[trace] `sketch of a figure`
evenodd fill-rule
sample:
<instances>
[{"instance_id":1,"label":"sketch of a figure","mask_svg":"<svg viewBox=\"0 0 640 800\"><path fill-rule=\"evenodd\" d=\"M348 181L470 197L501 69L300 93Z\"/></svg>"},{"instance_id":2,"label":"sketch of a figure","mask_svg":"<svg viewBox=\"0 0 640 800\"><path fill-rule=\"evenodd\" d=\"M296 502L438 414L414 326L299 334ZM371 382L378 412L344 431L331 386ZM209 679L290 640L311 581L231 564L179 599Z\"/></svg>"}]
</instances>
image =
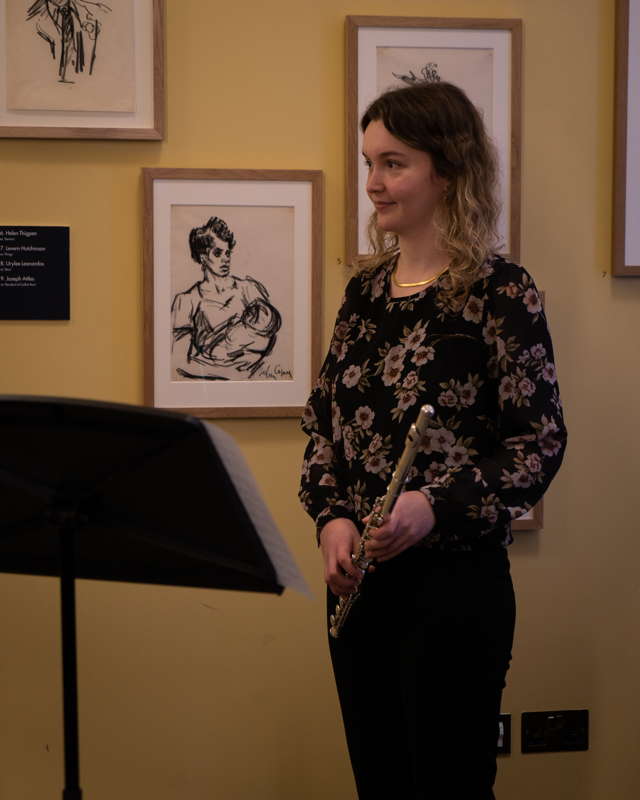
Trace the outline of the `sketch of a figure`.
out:
<instances>
[{"instance_id":1,"label":"sketch of a figure","mask_svg":"<svg viewBox=\"0 0 640 800\"><path fill-rule=\"evenodd\" d=\"M176 294L171 306L173 335L172 356L176 371L183 378L216 380L245 379L252 377L265 358L272 352L281 323L281 314L271 303L267 289L259 282L249 276L242 278L231 274L231 256L236 244L234 235L223 219L212 216L203 226L193 228L189 235L189 245L192 259L202 267L203 277L186 291Z\"/></svg>"},{"instance_id":2,"label":"sketch of a figure","mask_svg":"<svg viewBox=\"0 0 640 800\"><path fill-rule=\"evenodd\" d=\"M43 39L49 47L52 59L58 61L58 81L64 83L74 83L66 75L71 66L76 74L84 72L88 62L88 73L93 74L97 53L97 46L102 24L96 15L97 11L106 14L112 9L104 3L87 0L36 0L27 11L27 21L36 20L36 34Z\"/></svg>"},{"instance_id":3,"label":"sketch of a figure","mask_svg":"<svg viewBox=\"0 0 640 800\"><path fill-rule=\"evenodd\" d=\"M420 71L420 75L418 76L411 70L406 74L393 72L394 77L400 80L404 83L410 85L423 82L440 82L441 78L438 69L438 64L434 62L428 62Z\"/></svg>"}]
</instances>

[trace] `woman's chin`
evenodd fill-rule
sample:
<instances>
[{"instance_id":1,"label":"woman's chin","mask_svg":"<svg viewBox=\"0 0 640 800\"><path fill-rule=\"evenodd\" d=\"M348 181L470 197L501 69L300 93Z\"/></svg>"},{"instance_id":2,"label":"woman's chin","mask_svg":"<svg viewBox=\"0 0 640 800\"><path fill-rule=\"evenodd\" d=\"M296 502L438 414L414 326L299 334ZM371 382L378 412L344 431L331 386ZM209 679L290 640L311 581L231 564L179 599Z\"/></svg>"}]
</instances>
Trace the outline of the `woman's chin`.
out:
<instances>
[{"instance_id":1,"label":"woman's chin","mask_svg":"<svg viewBox=\"0 0 640 800\"><path fill-rule=\"evenodd\" d=\"M389 212L386 210L378 210L380 209L374 210L374 212L377 226L385 229L389 221Z\"/></svg>"},{"instance_id":2,"label":"woman's chin","mask_svg":"<svg viewBox=\"0 0 640 800\"><path fill-rule=\"evenodd\" d=\"M387 233L397 233L397 225L395 225L392 219L386 219L382 216L378 214L376 222L377 222L377 227Z\"/></svg>"}]
</instances>

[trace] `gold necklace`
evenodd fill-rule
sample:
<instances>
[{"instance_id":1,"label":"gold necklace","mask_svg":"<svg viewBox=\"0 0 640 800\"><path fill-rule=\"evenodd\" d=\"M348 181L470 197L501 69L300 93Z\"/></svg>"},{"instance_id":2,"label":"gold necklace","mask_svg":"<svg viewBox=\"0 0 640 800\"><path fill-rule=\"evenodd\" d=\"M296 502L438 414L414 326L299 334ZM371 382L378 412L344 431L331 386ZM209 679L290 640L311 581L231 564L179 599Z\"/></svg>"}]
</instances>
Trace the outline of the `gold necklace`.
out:
<instances>
[{"instance_id":1,"label":"gold necklace","mask_svg":"<svg viewBox=\"0 0 640 800\"><path fill-rule=\"evenodd\" d=\"M391 275L393 282L398 288L412 288L429 285L434 282L448 269L448 265L437 274L427 279L421 281L405 283L397 281L396 275L397 265L396 263Z\"/></svg>"}]
</instances>

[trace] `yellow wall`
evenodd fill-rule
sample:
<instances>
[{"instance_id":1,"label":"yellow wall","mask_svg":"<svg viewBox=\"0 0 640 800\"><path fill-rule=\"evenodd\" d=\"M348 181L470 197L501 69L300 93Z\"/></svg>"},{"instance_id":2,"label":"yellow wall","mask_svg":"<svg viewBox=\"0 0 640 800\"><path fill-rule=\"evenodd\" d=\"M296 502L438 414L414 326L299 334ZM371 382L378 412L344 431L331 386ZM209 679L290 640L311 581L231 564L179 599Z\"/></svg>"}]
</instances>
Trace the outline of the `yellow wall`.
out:
<instances>
[{"instance_id":1,"label":"yellow wall","mask_svg":"<svg viewBox=\"0 0 640 800\"><path fill-rule=\"evenodd\" d=\"M0 324L0 392L86 397L136 403L142 400L141 166L322 169L326 177L326 209L323 336L326 343L343 284L344 192L343 20L346 14L518 17L524 20L523 260L545 290L571 439L564 467L545 499L545 531L520 534L511 552L520 605L517 642L503 709L514 713L514 755L501 761L498 788L500 798L634 800L640 795L636 735L640 715L638 622L640 618L637 477L640 473L637 415L640 280L610 279L613 86L613 0L396 0L321 0L215 3L204 0L167 0L167 136L163 143L0 140L0 223L70 226L72 240L72 322ZM234 420L222 424L239 442L301 567L317 594L314 602L288 592L284 598L80 581L78 590L82 787L90 800L143 797L158 800L349 798L354 797L322 631L322 584L311 524L296 504L297 473L303 441L295 420ZM43 800L60 796L62 786L58 598L55 580L0 575L0 800ZM592 715L590 752L524 756L518 753L520 711L588 707Z\"/></svg>"}]
</instances>

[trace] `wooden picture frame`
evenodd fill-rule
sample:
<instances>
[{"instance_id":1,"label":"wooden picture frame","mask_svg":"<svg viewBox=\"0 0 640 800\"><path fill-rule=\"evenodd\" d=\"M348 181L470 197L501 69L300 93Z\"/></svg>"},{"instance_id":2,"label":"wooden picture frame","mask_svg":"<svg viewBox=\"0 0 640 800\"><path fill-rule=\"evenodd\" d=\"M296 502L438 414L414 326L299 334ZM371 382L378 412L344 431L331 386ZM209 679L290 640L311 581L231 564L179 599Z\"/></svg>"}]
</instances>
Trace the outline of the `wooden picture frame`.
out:
<instances>
[{"instance_id":1,"label":"wooden picture frame","mask_svg":"<svg viewBox=\"0 0 640 800\"><path fill-rule=\"evenodd\" d=\"M390 85L402 85L413 77L433 79L435 66L438 77L461 85L475 102L478 96L487 101L486 118L500 157L503 209L499 229L505 244L503 252L516 262L520 255L521 175L521 90L522 24L520 19L488 19L362 16L347 16L346 21L347 76L346 82L347 134L347 212L346 253L347 263L353 264L358 256L367 253L366 223L370 213L370 205L365 192L366 173L361 153L361 137L359 121L369 103ZM440 76L437 63L426 62L422 71L411 69L403 75L390 70L395 57L401 63L422 49L436 51L445 64ZM475 81L477 54L482 54L482 80ZM474 87L465 86L465 75ZM395 75L389 85L386 75Z\"/></svg>"},{"instance_id":2,"label":"wooden picture frame","mask_svg":"<svg viewBox=\"0 0 640 800\"><path fill-rule=\"evenodd\" d=\"M612 275L619 277L640 276L640 103L637 99L640 95L640 0L616 0L615 120L614 151L614 188L612 259ZM629 102L634 97L636 102Z\"/></svg>"},{"instance_id":3,"label":"wooden picture frame","mask_svg":"<svg viewBox=\"0 0 640 800\"><path fill-rule=\"evenodd\" d=\"M144 198L144 325L145 404L204 417L300 417L320 366L321 285L323 205L323 173L310 170L192 169L147 168L143 170Z\"/></svg>"},{"instance_id":4,"label":"wooden picture frame","mask_svg":"<svg viewBox=\"0 0 640 800\"><path fill-rule=\"evenodd\" d=\"M513 521L511 526L513 531L528 531L541 530L543 527L543 499L541 499L530 511Z\"/></svg>"},{"instance_id":5,"label":"wooden picture frame","mask_svg":"<svg viewBox=\"0 0 640 800\"><path fill-rule=\"evenodd\" d=\"M18 0L0 0L0 49L7 57L0 59L0 138L161 140L164 135L165 101L164 66L164 0L127 0L127 5L111 7L110 0L98 3L85 0L70 0L78 13L70 15L71 22L65 21L58 13L56 4L48 0L39 0L30 6ZM74 28L66 38L65 26Z\"/></svg>"}]
</instances>

